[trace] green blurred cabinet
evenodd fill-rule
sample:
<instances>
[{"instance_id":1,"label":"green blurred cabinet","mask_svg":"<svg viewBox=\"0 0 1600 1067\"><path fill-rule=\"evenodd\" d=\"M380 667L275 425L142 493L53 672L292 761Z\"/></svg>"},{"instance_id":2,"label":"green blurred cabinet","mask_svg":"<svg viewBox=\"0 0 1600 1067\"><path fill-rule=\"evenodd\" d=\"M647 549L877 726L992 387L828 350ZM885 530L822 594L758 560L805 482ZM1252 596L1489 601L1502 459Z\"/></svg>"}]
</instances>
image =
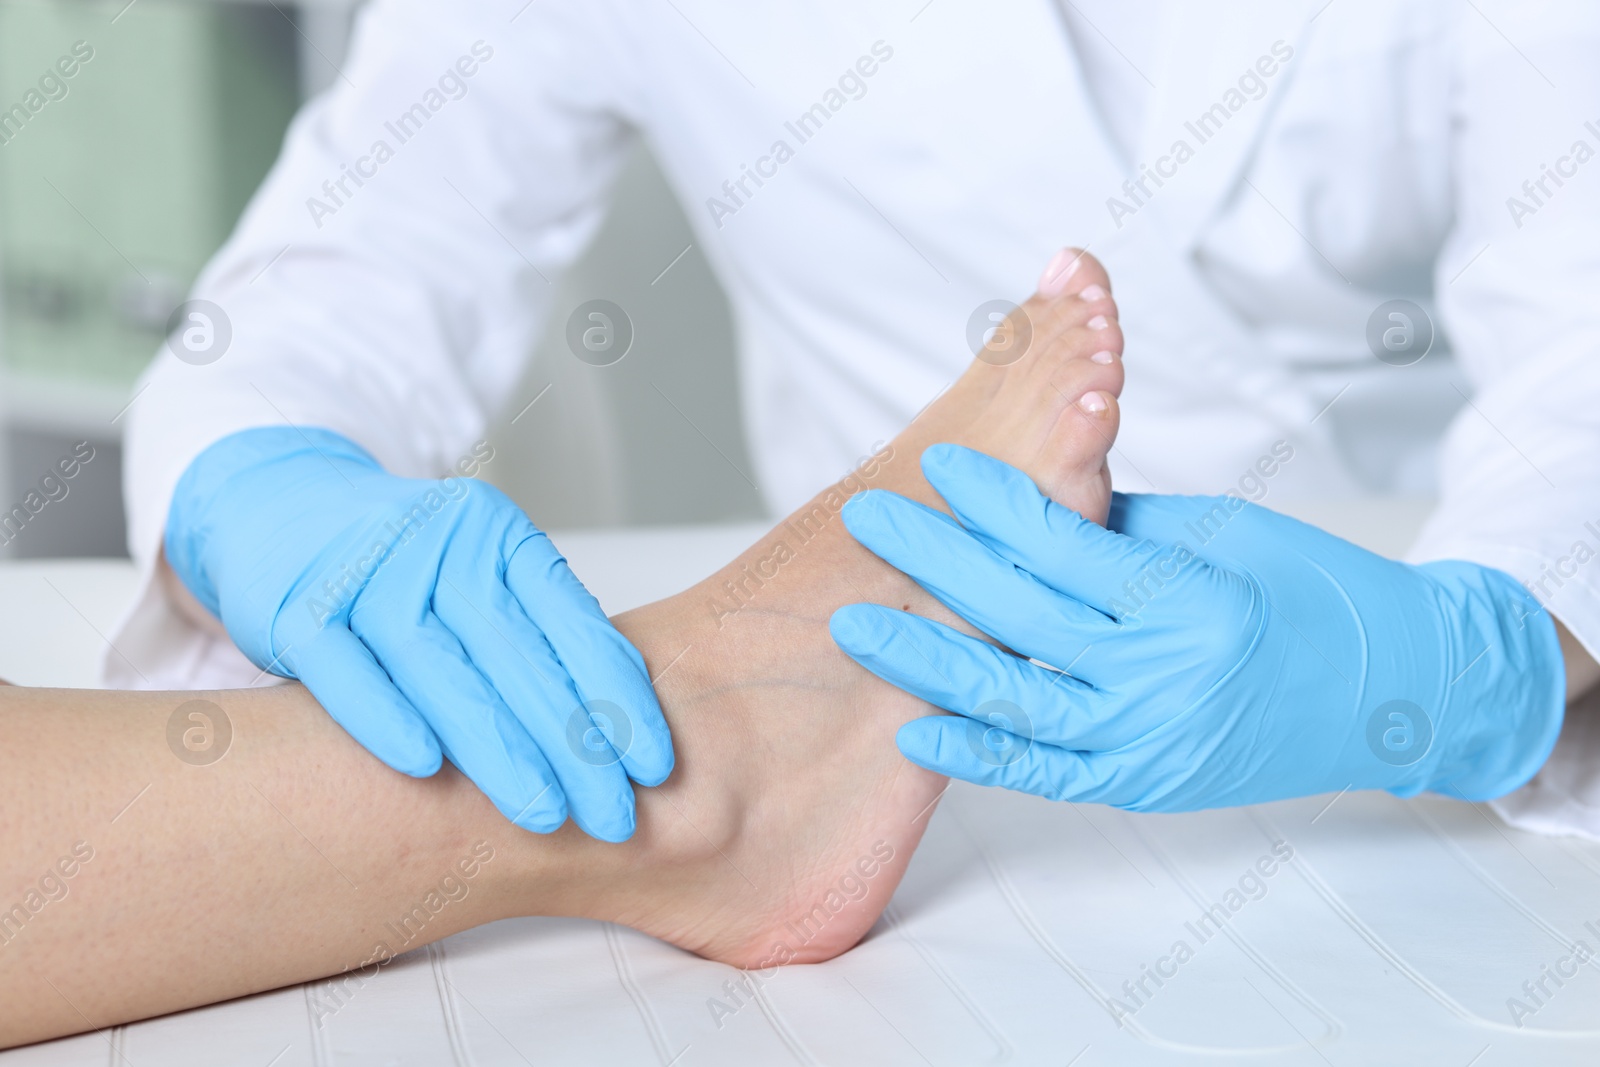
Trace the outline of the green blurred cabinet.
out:
<instances>
[{"instance_id":1,"label":"green blurred cabinet","mask_svg":"<svg viewBox=\"0 0 1600 1067\"><path fill-rule=\"evenodd\" d=\"M3 302L0 357L11 374L125 390L161 341L164 323L205 261L222 242L274 158L299 98L296 30L274 6L170 0L2 0L0 8L0 293Z\"/></svg>"},{"instance_id":2,"label":"green blurred cabinet","mask_svg":"<svg viewBox=\"0 0 1600 1067\"><path fill-rule=\"evenodd\" d=\"M357 0L0 0L0 511L10 510L76 441L92 441L97 457L66 498L43 509L16 540L0 546L0 558L123 554L119 437L133 382L160 345L166 321L212 253L220 246L277 155L287 126L301 100L337 76Z\"/></svg>"}]
</instances>

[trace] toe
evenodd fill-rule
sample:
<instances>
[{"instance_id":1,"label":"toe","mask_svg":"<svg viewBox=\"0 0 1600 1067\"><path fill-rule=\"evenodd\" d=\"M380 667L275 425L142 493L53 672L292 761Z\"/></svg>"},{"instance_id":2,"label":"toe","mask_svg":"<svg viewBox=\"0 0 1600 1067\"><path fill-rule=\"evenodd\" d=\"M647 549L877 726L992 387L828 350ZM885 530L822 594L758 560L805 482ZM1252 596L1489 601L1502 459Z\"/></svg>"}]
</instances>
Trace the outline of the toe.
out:
<instances>
[{"instance_id":1,"label":"toe","mask_svg":"<svg viewBox=\"0 0 1600 1067\"><path fill-rule=\"evenodd\" d=\"M1073 296L1088 287L1096 285L1109 292L1111 288L1109 274L1097 258L1082 249L1067 247L1059 251L1046 267L1039 280L1035 298L1042 302L1053 301L1066 296Z\"/></svg>"},{"instance_id":2,"label":"toe","mask_svg":"<svg viewBox=\"0 0 1600 1067\"><path fill-rule=\"evenodd\" d=\"M1030 471L1042 490L1055 501L1078 511L1089 519L1103 524L1107 518L1110 502L1110 481L1106 460L1119 429L1120 411L1116 396L1107 390L1089 389L1080 394L1061 411Z\"/></svg>"},{"instance_id":3,"label":"toe","mask_svg":"<svg viewBox=\"0 0 1600 1067\"><path fill-rule=\"evenodd\" d=\"M1101 390L1120 397L1124 381L1121 328L1114 320L1108 318L1102 327L1079 326L1040 340L1027 360L1012 367L992 401L1006 409L1021 412L1025 411L1050 420L1089 390Z\"/></svg>"},{"instance_id":4,"label":"toe","mask_svg":"<svg viewBox=\"0 0 1600 1067\"><path fill-rule=\"evenodd\" d=\"M1022 306L1021 310L1029 319L1036 336L1049 336L1069 327L1079 325L1097 315L1104 315L1114 320L1117 315L1110 278L1103 265L1093 256L1079 249L1063 249L1045 270L1037 290Z\"/></svg>"},{"instance_id":5,"label":"toe","mask_svg":"<svg viewBox=\"0 0 1600 1067\"><path fill-rule=\"evenodd\" d=\"M1105 268L1097 259L1076 249L1066 249L1051 263L1041 279L1039 291L1012 314L1011 337L1026 337L1026 344L980 354L952 392L971 391L983 413L962 431L948 437L1013 463L1033 477L1048 496L1103 524L1110 505L1110 480L1105 460L1119 428L1118 398L1123 387L1123 336Z\"/></svg>"},{"instance_id":6,"label":"toe","mask_svg":"<svg viewBox=\"0 0 1600 1067\"><path fill-rule=\"evenodd\" d=\"M966 376L991 388L1008 372L1037 362L1041 353L1058 357L1064 353L1052 352L1066 332L1080 328L1103 331L1099 336L1085 335L1099 346L1075 354L1086 356L1105 349L1120 355L1122 343L1116 303L1111 294L1110 280L1103 265L1094 256L1073 247L1060 251L1042 274L1038 290L1022 304L1015 307L987 336Z\"/></svg>"},{"instance_id":7,"label":"toe","mask_svg":"<svg viewBox=\"0 0 1600 1067\"><path fill-rule=\"evenodd\" d=\"M1124 343L1117 307L1103 266L1091 256L1082 253L1082 261L1066 282L1066 288L1054 296L1038 292L1013 313L1013 318L1025 325L1027 342L1024 350L1011 349L1016 358L1009 369L1027 375L1053 375L1055 367L1064 361L1099 357L1096 362L1107 364L1119 361Z\"/></svg>"},{"instance_id":8,"label":"toe","mask_svg":"<svg viewBox=\"0 0 1600 1067\"><path fill-rule=\"evenodd\" d=\"M1105 328L1081 327L1064 333L1055 346L1060 354L1054 358L1043 360L1037 365L1036 376L1048 382L1049 390L1075 398L1092 389L1106 391L1120 397L1125 377L1122 357L1122 333L1119 325L1112 319Z\"/></svg>"}]
</instances>

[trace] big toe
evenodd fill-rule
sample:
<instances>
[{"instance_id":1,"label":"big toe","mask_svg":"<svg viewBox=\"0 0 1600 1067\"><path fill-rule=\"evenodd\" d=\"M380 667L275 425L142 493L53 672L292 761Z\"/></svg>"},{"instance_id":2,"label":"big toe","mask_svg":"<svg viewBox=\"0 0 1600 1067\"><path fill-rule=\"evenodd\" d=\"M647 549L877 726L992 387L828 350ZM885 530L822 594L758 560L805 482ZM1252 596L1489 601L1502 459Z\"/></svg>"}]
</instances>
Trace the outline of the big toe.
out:
<instances>
[{"instance_id":1,"label":"big toe","mask_svg":"<svg viewBox=\"0 0 1600 1067\"><path fill-rule=\"evenodd\" d=\"M1042 272L1036 288L1036 298L1041 301L1050 301L1065 296L1079 294L1083 289L1096 285L1109 292L1111 287L1109 276L1103 264L1093 255L1082 249L1067 247L1056 253Z\"/></svg>"}]
</instances>

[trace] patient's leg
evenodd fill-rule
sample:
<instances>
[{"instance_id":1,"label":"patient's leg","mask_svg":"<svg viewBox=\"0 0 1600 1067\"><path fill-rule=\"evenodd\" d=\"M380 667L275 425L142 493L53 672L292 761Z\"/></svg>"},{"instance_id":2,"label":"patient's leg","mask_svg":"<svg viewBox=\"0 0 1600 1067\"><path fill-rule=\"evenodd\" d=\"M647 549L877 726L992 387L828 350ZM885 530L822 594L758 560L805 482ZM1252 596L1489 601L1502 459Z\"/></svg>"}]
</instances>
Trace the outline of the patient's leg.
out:
<instances>
[{"instance_id":1,"label":"patient's leg","mask_svg":"<svg viewBox=\"0 0 1600 1067\"><path fill-rule=\"evenodd\" d=\"M680 595L617 619L649 661L676 741L679 767L665 787L639 791L639 833L622 846L595 842L570 826L544 837L515 830L450 766L426 782L395 775L360 748L298 687L211 694L97 693L0 688L0 803L6 840L0 863L0 1046L103 1026L356 968L500 916L573 914L627 923L710 957L749 966L826 958L848 948L870 927L902 873L944 782L902 760L892 742L895 728L928 708L870 676L833 648L825 624L837 605L867 599L947 618L915 586L853 543L836 515L844 493L824 494L721 573ZM1113 434L1121 366L1088 358L1121 345L1109 300L1070 295L1105 278L1087 259L1059 298L1029 301L1035 338L1029 355L1005 368L978 362L859 478L936 503L916 468L921 448L939 439L966 442L1023 466L1056 498L1102 520L1110 497L1102 460ZM168 735L173 713L192 700L208 700L228 718L232 736L225 757L203 766L179 758Z\"/></svg>"},{"instance_id":2,"label":"patient's leg","mask_svg":"<svg viewBox=\"0 0 1600 1067\"><path fill-rule=\"evenodd\" d=\"M453 767L426 781L392 773L352 741L298 685L220 693L131 693L0 688L0 834L0 1046L106 1026L341 971L369 960L380 942L396 953L464 928L516 912L511 904L536 884L555 914L577 914L578 833L538 838L538 847L513 847L521 837ZM233 733L222 759L205 766L183 761L168 744L169 720L183 706L179 731L207 728L192 712L206 715L218 745L221 709ZM457 865L464 858L475 873L469 880ZM433 914L427 906L461 894Z\"/></svg>"}]
</instances>

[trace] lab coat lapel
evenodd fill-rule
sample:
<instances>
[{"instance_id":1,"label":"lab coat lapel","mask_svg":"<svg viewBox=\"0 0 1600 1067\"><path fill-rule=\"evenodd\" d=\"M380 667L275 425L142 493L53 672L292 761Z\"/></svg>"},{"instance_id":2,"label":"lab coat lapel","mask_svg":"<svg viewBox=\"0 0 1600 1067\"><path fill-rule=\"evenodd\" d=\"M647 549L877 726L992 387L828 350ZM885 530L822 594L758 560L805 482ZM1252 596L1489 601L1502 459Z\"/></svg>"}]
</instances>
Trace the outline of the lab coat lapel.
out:
<instances>
[{"instance_id":1,"label":"lab coat lapel","mask_svg":"<svg viewBox=\"0 0 1600 1067\"><path fill-rule=\"evenodd\" d=\"M1283 364L1258 358L1263 347L1251 324L1213 291L1193 253L1205 229L1240 188L1263 127L1292 78L1310 34L1314 0L1173 0L1169 7L1156 83L1130 179L1136 179L1166 156L1177 168L1159 184L1149 177L1137 201L1123 189L1114 195L1133 211L1122 215L1108 199L1102 225L1090 246L1116 280L1128 351L1138 356L1128 360L1120 465L1113 465L1123 485L1161 492L1184 486L1187 467L1227 470L1248 463L1251 457L1231 452L1237 440L1293 439L1302 450L1305 469L1329 452L1328 424L1315 424L1303 393L1293 387ZM1207 130L1197 120L1215 104L1227 107L1226 95L1264 54L1277 63L1259 100L1245 93L1239 107ZM1317 468L1325 483L1341 488L1347 480L1335 466ZM1271 48L1279 40L1293 52L1288 62L1278 61ZM1184 141L1192 152L1182 164L1173 160L1177 141ZM1184 440L1186 453L1180 463L1172 455L1171 442ZM1222 422L1231 422L1234 433L1216 433Z\"/></svg>"},{"instance_id":2,"label":"lab coat lapel","mask_svg":"<svg viewBox=\"0 0 1600 1067\"><path fill-rule=\"evenodd\" d=\"M1176 0L1163 27L1162 58L1131 178L1147 177L1145 183L1120 196L1142 216L1148 209L1167 229L1170 243L1187 249L1239 183L1262 127L1291 80L1319 0ZM1265 94L1255 100L1238 84L1247 73L1265 82ZM1176 171L1158 185L1144 168ZM1262 59L1273 74L1263 77L1256 65ZM1281 57L1289 48L1294 51L1286 62Z\"/></svg>"}]
</instances>

